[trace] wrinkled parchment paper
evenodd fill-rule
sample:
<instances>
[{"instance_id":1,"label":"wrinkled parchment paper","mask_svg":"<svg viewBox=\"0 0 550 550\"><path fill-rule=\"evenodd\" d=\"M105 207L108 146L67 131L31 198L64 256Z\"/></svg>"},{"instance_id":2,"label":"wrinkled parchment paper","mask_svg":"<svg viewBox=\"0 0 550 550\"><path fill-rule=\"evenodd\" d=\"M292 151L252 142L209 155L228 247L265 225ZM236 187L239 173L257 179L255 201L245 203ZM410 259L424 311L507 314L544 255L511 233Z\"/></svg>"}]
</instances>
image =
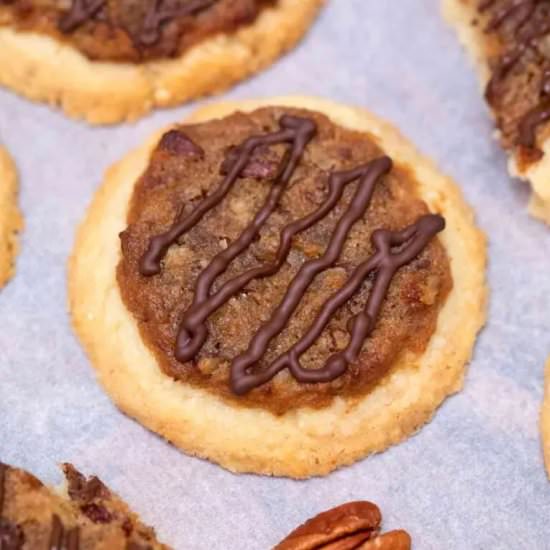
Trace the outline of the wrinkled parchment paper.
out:
<instances>
[{"instance_id":1,"label":"wrinkled parchment paper","mask_svg":"<svg viewBox=\"0 0 550 550\"><path fill-rule=\"evenodd\" d=\"M269 70L231 91L229 98L250 98L294 93L318 95L365 106L394 122L447 172L461 184L490 240L490 281L492 292L489 322L478 343L464 391L444 404L431 424L407 442L328 477L305 482L232 475L214 464L189 458L117 411L95 381L94 375L69 326L66 310L65 270L76 227L107 167L155 130L185 115L191 107L159 112L134 125L94 129L4 91L0 91L0 140L8 146L17 162L22 179L21 205L26 219L16 277L0 294L0 459L30 469L51 484L61 480L55 463L71 461L87 473L97 473L151 523L163 540L177 549L267 550L302 521L320 511L352 499L369 499L381 505L387 528L406 528L412 534L417 550L458 550L489 549L542 550L550 548L550 486L544 472L539 441L538 414L542 395L543 363L550 350L550 229L526 216L527 188L507 178L504 155L491 139L492 127L473 70L453 33L440 18L438 0L332 0L304 43Z\"/></svg>"}]
</instances>

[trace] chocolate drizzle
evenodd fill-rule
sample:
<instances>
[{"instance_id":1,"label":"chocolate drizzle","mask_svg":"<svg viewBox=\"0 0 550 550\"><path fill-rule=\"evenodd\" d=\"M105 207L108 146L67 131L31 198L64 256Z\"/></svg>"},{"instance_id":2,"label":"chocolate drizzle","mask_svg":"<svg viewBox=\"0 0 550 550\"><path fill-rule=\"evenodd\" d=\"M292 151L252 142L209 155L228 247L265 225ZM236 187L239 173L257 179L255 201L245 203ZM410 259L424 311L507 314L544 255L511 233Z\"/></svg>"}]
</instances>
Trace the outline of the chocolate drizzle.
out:
<instances>
[{"instance_id":1,"label":"chocolate drizzle","mask_svg":"<svg viewBox=\"0 0 550 550\"><path fill-rule=\"evenodd\" d=\"M538 40L550 33L550 21L546 20L533 21L531 28L527 28L527 23L532 22L535 11L541 0L512 0L502 8L496 11L489 21L485 29L489 33L498 31L507 21L513 21L512 32L517 43L513 49L504 53L494 68L492 76L487 85L485 95L488 102L493 106L497 96L498 86L508 75L520 61L528 51L535 52ZM550 119L550 74L548 70L543 75L539 90L539 104L524 115L519 122L518 129L518 144L529 149L536 149L536 132L538 127ZM478 8L481 14L494 7L496 0L484 0Z\"/></svg>"},{"instance_id":2,"label":"chocolate drizzle","mask_svg":"<svg viewBox=\"0 0 550 550\"><path fill-rule=\"evenodd\" d=\"M275 261L250 270L227 282L214 294L210 295L208 299L188 309L181 324L176 353L177 359L183 362L192 359L198 352L204 343L208 333L204 323L207 318L241 290L250 282L255 279L271 276L277 272L287 258L292 246L292 239L299 233L311 227L327 215L336 205L342 196L345 186L361 178L360 187L356 195L357 204L349 208L356 210L353 214L354 220L349 224L346 219L341 230L336 232L334 239L338 239L339 250L334 248L324 261L318 260L318 272L324 270L337 259L344 241L354 221L362 216L372 195L376 179L377 168L373 164L378 163L380 169L385 169L387 165L391 166L389 159L385 158L354 170L332 174L329 181L329 193L326 200L319 209L309 215L286 226L281 233L280 242ZM313 271L308 271L314 276Z\"/></svg>"},{"instance_id":3,"label":"chocolate drizzle","mask_svg":"<svg viewBox=\"0 0 550 550\"><path fill-rule=\"evenodd\" d=\"M50 539L48 549L51 550L78 550L80 545L79 540L80 536L78 526L67 531L58 515L54 514L52 518Z\"/></svg>"},{"instance_id":4,"label":"chocolate drizzle","mask_svg":"<svg viewBox=\"0 0 550 550\"><path fill-rule=\"evenodd\" d=\"M235 358L231 366L231 390L238 395L243 395L267 382L285 368L301 383L329 382L344 374L349 365L357 361L365 340L374 329L390 285L397 271L418 256L436 234L444 229L445 223L441 216L427 215L401 231L379 229L373 233L371 239L376 252L354 270L345 284L323 306L318 316L302 338L287 351L266 367L259 365L272 340L283 331L316 277L334 265L341 255L352 228L367 212L377 183L392 170L392 160L385 156L350 170L331 173L328 179L328 191L324 200L314 212L285 226L280 232L278 248L274 260L248 270L226 281L214 292L213 286L218 277L226 271L233 260L249 247L277 206L297 168L308 144L316 135L316 125L313 120L286 115L279 120L280 130L263 136L253 136L234 149L226 176L214 191L199 203L190 214L176 221L168 231L151 238L146 251L140 259L139 269L142 276L151 277L161 272L161 263L169 248L227 196L239 177L244 173L257 148L286 143L290 146L284 154L265 203L239 237L224 250L215 256L198 276L192 303L183 315L176 338L175 357L180 362L190 361L200 352L208 337L207 321L210 316L246 287L251 281L271 276L277 273L289 256L294 238L326 217L340 201L347 185L358 182L353 197L337 223L324 254L303 264L291 282L281 302L253 337L246 352ZM349 342L346 348L330 357L325 365L318 369L303 368L299 359L318 339L336 312L358 292L368 277L374 281L365 309L351 320L348 326Z\"/></svg>"},{"instance_id":5,"label":"chocolate drizzle","mask_svg":"<svg viewBox=\"0 0 550 550\"><path fill-rule=\"evenodd\" d=\"M135 37L137 43L144 46L152 46L160 40L162 28L165 24L174 19L198 14L216 4L219 0L189 0L185 2L178 0L151 0L149 8L146 12L140 29ZM107 5L107 0L73 0L70 11L61 17L58 26L60 31L64 33L70 33L74 31L88 20L96 16Z\"/></svg>"},{"instance_id":6,"label":"chocolate drizzle","mask_svg":"<svg viewBox=\"0 0 550 550\"><path fill-rule=\"evenodd\" d=\"M304 266L293 282L283 301L270 320L255 335L246 353L237 358L232 365L232 387L236 394L243 394L269 381L280 371L287 368L298 381L304 383L314 383L329 382L344 374L350 364L356 361L366 338L373 331L390 284L397 270L412 261L445 226L444 218L436 215L426 215L412 225L401 231L376 230L371 239L378 253L357 267L344 286L326 302L319 315L306 334L290 349L267 368L252 372L253 368L266 350L270 340L283 329L285 323L303 295L303 288L308 284L308 263ZM357 292L370 273L375 273L375 280L365 310L353 318L350 323L350 341L346 349L330 357L325 366L316 370L302 368L299 358L313 345L337 310L341 307ZM340 247L333 241L329 246L329 253L337 257ZM406 245L397 252L393 252L392 248ZM316 259L309 266L315 265Z\"/></svg>"},{"instance_id":7,"label":"chocolate drizzle","mask_svg":"<svg viewBox=\"0 0 550 550\"><path fill-rule=\"evenodd\" d=\"M254 234L247 234L246 242L250 243L276 206L279 199L298 165L307 144L315 135L316 129L314 122L308 119L290 116L283 116L280 121L280 131L262 136L255 136L248 139L239 147L239 155L231 169L215 192L198 205L189 216L178 222L167 232L152 238L147 251L141 259L139 268L142 275L151 276L160 273L161 267L161 261L170 247L185 233L199 222L205 214L220 203L229 192L248 163L255 149L261 146L268 146L286 143L292 144L292 152L283 159L283 165L273 185L274 190L270 195L264 207L253 223ZM229 263L249 244L239 243L239 251L236 244L226 250L223 257L219 256L209 266L216 265L212 270L223 272ZM207 282L204 278L197 299L206 298L203 287Z\"/></svg>"}]
</instances>

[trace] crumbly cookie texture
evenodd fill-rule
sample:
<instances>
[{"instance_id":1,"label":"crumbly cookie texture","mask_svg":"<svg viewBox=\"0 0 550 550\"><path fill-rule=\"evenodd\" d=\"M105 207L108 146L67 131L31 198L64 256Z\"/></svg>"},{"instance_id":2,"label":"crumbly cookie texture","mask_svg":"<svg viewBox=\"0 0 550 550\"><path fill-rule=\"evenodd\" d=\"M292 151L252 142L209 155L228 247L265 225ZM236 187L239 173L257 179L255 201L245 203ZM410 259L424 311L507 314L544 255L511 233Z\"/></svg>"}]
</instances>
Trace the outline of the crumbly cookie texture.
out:
<instances>
[{"instance_id":1,"label":"crumbly cookie texture","mask_svg":"<svg viewBox=\"0 0 550 550\"><path fill-rule=\"evenodd\" d=\"M109 170L79 230L69 268L69 300L74 328L81 340L104 387L122 410L188 453L214 461L235 472L251 472L300 478L322 475L375 452L379 452L411 435L430 419L445 397L461 389L467 364L471 356L476 336L484 322L487 290L485 280L486 247L485 238L475 225L473 215L455 184L444 176L390 125L365 111L314 98L289 97L266 100L216 104L200 109L186 122L196 123L226 116L237 111L251 112L258 108L272 105L301 108L323 113L340 126L368 133L394 161L412 171L418 183L419 195L433 212L441 213L447 221L447 228L440 237L451 262L453 287L440 313L437 329L424 353L400 358L393 373L363 399L338 399L321 410L302 408L279 416L253 408L233 407L205 391L176 382L163 374L151 352L142 341L136 321L123 304L116 281L116 270L120 257L119 233L125 229L127 212L135 183L148 165L150 153L160 139L158 134Z\"/></svg>"},{"instance_id":2,"label":"crumbly cookie texture","mask_svg":"<svg viewBox=\"0 0 550 550\"><path fill-rule=\"evenodd\" d=\"M293 531L272 550L371 550L410 550L412 541L410 536L405 530L398 530L380 534L382 518L381 512L375 504L365 501L359 501L347 503L319 514L306 522Z\"/></svg>"},{"instance_id":3,"label":"crumbly cookie texture","mask_svg":"<svg viewBox=\"0 0 550 550\"><path fill-rule=\"evenodd\" d=\"M483 89L486 87L491 77L491 71L488 60L487 50L488 40L483 26L479 22L478 6L482 3L478 0L443 0L443 12L445 17L456 30L460 41L468 52L475 63ZM539 159L533 162L526 163L521 160L519 150L510 150L508 168L510 175L531 183L532 193L529 205L529 212L535 217L550 224L550 139L545 131L539 147L543 154Z\"/></svg>"},{"instance_id":4,"label":"crumbly cookie texture","mask_svg":"<svg viewBox=\"0 0 550 550\"><path fill-rule=\"evenodd\" d=\"M545 388L543 405L541 415L541 421L542 443L545 461L548 474L550 478L550 358L546 365Z\"/></svg>"},{"instance_id":5,"label":"crumbly cookie texture","mask_svg":"<svg viewBox=\"0 0 550 550\"><path fill-rule=\"evenodd\" d=\"M39 480L28 472L0 463L0 546L9 550L48 548L52 550L64 548L72 550L84 549L97 550L170 550L158 541L153 529L143 524L138 517L117 495L112 492L95 476L87 478L69 464L64 464L63 469L67 482L63 490L54 490L47 487Z\"/></svg>"},{"instance_id":6,"label":"crumbly cookie texture","mask_svg":"<svg viewBox=\"0 0 550 550\"><path fill-rule=\"evenodd\" d=\"M13 276L15 271L14 260L18 248L16 237L18 231L22 226L22 218L17 207L17 177L15 167L7 152L0 146L0 288Z\"/></svg>"},{"instance_id":7,"label":"crumbly cookie texture","mask_svg":"<svg viewBox=\"0 0 550 550\"><path fill-rule=\"evenodd\" d=\"M63 44L48 36L0 27L0 83L33 100L42 101L61 108L69 116L83 119L92 124L106 124L135 120L155 108L173 106L201 96L220 92L239 80L262 69L296 44L308 29L322 5L324 0L280 0L271 7L266 7L253 23L230 34L220 34L200 42L178 58L147 62L141 64L98 62L91 61L70 45Z\"/></svg>"}]
</instances>

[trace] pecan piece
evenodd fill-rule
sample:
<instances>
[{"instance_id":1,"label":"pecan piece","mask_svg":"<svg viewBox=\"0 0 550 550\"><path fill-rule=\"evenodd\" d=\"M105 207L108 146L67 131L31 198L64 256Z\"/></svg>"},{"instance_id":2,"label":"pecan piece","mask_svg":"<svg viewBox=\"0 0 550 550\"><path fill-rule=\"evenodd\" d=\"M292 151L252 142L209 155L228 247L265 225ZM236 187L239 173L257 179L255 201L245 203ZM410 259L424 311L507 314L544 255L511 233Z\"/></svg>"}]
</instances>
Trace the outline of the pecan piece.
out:
<instances>
[{"instance_id":1,"label":"pecan piece","mask_svg":"<svg viewBox=\"0 0 550 550\"><path fill-rule=\"evenodd\" d=\"M401 530L396 531L392 531L379 536L367 542L362 546L356 549L358 550L410 550L412 542L408 532Z\"/></svg>"},{"instance_id":2,"label":"pecan piece","mask_svg":"<svg viewBox=\"0 0 550 550\"><path fill-rule=\"evenodd\" d=\"M411 550L411 539L405 531L394 531L383 535L379 535L382 517L379 508L372 503L359 501L345 504L322 513L309 520L295 530L276 546L273 550Z\"/></svg>"}]
</instances>

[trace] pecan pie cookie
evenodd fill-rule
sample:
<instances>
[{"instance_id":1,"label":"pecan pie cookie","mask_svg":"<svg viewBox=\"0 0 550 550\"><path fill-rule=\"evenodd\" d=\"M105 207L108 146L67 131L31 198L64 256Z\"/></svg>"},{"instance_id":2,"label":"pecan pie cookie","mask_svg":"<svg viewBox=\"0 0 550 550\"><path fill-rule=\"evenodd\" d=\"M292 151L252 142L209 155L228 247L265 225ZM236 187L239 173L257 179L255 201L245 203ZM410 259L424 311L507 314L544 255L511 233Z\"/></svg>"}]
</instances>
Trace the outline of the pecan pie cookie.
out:
<instances>
[{"instance_id":1,"label":"pecan pie cookie","mask_svg":"<svg viewBox=\"0 0 550 550\"><path fill-rule=\"evenodd\" d=\"M113 123L137 118L155 107L172 106L203 95L221 91L237 81L267 66L286 50L292 48L305 33L324 0L0 0L0 83L32 99L60 106L68 115L85 119L91 123Z\"/></svg>"},{"instance_id":2,"label":"pecan pie cookie","mask_svg":"<svg viewBox=\"0 0 550 550\"><path fill-rule=\"evenodd\" d=\"M544 399L541 416L541 421L542 441L544 456L548 473L550 477L550 358L546 365L545 390Z\"/></svg>"},{"instance_id":3,"label":"pecan pie cookie","mask_svg":"<svg viewBox=\"0 0 550 550\"><path fill-rule=\"evenodd\" d=\"M13 163L7 152L0 145L0 288L10 279L14 271L14 257L17 250L16 235L17 231L21 228L22 220L16 204L17 194L17 180L16 171Z\"/></svg>"},{"instance_id":4,"label":"pecan pie cookie","mask_svg":"<svg viewBox=\"0 0 550 550\"><path fill-rule=\"evenodd\" d=\"M485 241L457 187L418 154L392 127L364 111L310 98L288 98L258 102L223 103L207 107L127 156L109 171L79 231L69 271L70 301L74 325L99 375L100 380L120 408L188 453L213 460L232 470L301 477L323 474L401 441L428 420L445 397L461 388L466 365L485 315Z\"/></svg>"},{"instance_id":5,"label":"pecan pie cookie","mask_svg":"<svg viewBox=\"0 0 550 550\"><path fill-rule=\"evenodd\" d=\"M411 539L407 531L399 530L381 534L380 529L382 518L380 510L375 504L364 501L358 501L345 504L322 513L309 520L295 530L272 550L411 550Z\"/></svg>"},{"instance_id":6,"label":"pecan pie cookie","mask_svg":"<svg viewBox=\"0 0 550 550\"><path fill-rule=\"evenodd\" d=\"M87 478L81 474L70 464L64 464L63 469L67 481L66 494L48 488L39 480L29 473L0 463L0 549L5 550L86 550L170 550L167 546L157 542L154 530L144 525L139 519L117 495L113 493L96 477Z\"/></svg>"},{"instance_id":7,"label":"pecan pie cookie","mask_svg":"<svg viewBox=\"0 0 550 550\"><path fill-rule=\"evenodd\" d=\"M543 0L444 0L444 11L449 21L456 27L461 41L469 51L476 63L485 92L485 97L495 118L501 144L509 154L509 174L531 182L532 194L529 208L532 215L550 224L550 2Z\"/></svg>"}]
</instances>

